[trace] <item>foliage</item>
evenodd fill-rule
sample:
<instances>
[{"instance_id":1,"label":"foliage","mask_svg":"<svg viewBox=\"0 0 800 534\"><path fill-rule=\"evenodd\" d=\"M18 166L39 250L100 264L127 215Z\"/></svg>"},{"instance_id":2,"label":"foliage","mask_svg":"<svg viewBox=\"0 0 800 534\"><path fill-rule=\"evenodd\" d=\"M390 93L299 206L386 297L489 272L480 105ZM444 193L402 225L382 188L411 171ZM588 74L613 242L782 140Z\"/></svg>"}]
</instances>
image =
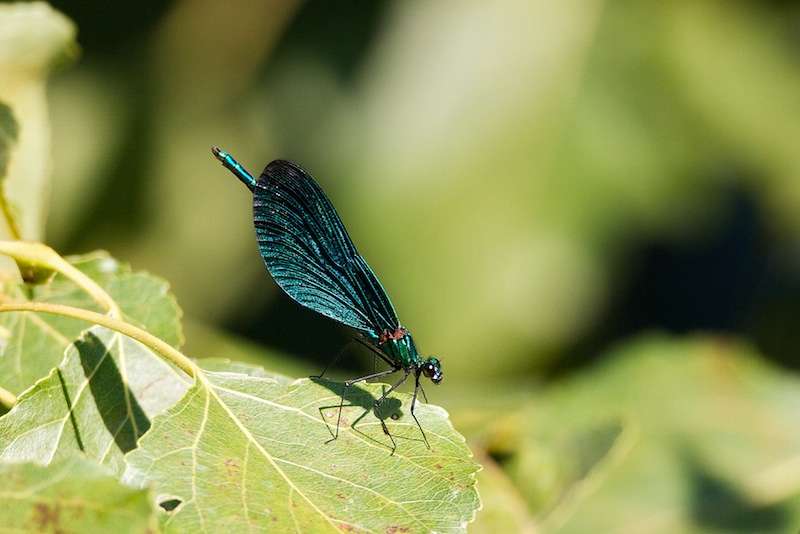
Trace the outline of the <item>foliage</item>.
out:
<instances>
[{"instance_id":1,"label":"foliage","mask_svg":"<svg viewBox=\"0 0 800 534\"><path fill-rule=\"evenodd\" d=\"M60 3L79 26L86 57L44 87L49 71L76 58L75 25L40 2L0 12L0 28L18 38L0 45L0 166L5 239L0 319L0 385L8 412L0 421L0 458L8 484L40 484L27 500L5 492L2 501L25 526L57 518L34 497L57 492L64 511L87 496L128 520L120 529L239 531L264 525L291 531L645 532L650 533L793 532L800 526L799 430L800 194L800 72L796 26L799 3L707 0L655 2L296 2L204 5L179 1L130 4ZM218 144L253 170L277 157L297 160L321 182L423 351L442 359L445 381L427 392L433 404L420 404L418 415L432 445L426 449L407 413L408 394L390 397L395 416L384 420L398 444L394 454L371 403L387 386L366 384L347 396L338 440L332 442L341 383L308 380L339 347L327 322L281 300L258 259L246 192L207 153ZM256 338L248 343L222 333L218 324ZM38 242L65 252L113 250L63 258ZM214 360L187 361L176 349Z\"/></svg>"}]
</instances>

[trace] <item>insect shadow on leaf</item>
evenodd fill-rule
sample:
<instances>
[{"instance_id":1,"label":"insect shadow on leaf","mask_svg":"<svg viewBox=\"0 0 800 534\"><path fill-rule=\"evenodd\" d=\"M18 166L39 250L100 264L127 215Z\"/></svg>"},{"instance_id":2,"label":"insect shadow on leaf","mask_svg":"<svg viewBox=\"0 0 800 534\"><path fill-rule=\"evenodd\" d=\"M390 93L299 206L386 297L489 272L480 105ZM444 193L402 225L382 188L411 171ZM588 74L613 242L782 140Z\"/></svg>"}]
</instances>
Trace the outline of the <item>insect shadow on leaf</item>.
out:
<instances>
[{"instance_id":1,"label":"insect shadow on leaf","mask_svg":"<svg viewBox=\"0 0 800 534\"><path fill-rule=\"evenodd\" d=\"M362 335L351 339L331 360L320 375L310 377L314 379L319 379L340 359L342 355L350 350L353 345L360 345L370 350L374 356L373 373L343 382L336 430L330 442L338 438L342 410L347 392L359 383L368 382L400 372L405 372L389 389L384 388L383 394L376 400L372 404L376 417L380 420L384 434L388 436L392 443L392 455L396 449L396 443L385 422L387 414L392 419L397 421L400 417L400 400L388 398L388 395L415 373L413 367L405 367L391 360L382 350L370 343ZM419 392L427 404L427 397L419 381L422 370L416 369L415 390L411 405L411 414L422 436L422 440L429 449L430 447L426 435L414 413L414 407ZM392 366L388 369L377 371L378 359ZM351 428L366 415L366 411L351 424ZM364 391L360 387L358 391Z\"/></svg>"},{"instance_id":2,"label":"insect shadow on leaf","mask_svg":"<svg viewBox=\"0 0 800 534\"><path fill-rule=\"evenodd\" d=\"M326 423L332 437L327 442L335 441L338 437L339 428L344 424L371 441L378 442L374 437L370 436L356 428L357 424L371 413L380 421L383 433L389 437L391 441L390 447L393 452L396 447L393 437L384 421L388 418L395 420L399 419L401 412L401 401L395 398L388 397L376 407L377 398L370 392L358 384L352 384L345 390L345 383L331 380L314 375L311 380L329 390L342 400L338 403L319 407L319 411ZM360 407L364 409L362 413L351 422L347 422L344 409L350 407ZM337 416L335 429L328 423L328 419Z\"/></svg>"}]
</instances>

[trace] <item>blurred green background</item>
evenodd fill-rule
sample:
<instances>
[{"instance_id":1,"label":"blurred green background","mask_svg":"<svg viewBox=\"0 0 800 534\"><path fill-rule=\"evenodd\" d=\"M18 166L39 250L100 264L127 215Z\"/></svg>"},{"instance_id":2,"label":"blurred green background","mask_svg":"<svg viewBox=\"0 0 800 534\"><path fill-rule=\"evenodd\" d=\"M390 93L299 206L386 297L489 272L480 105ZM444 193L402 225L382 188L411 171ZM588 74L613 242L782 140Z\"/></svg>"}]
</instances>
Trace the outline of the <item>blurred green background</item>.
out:
<instances>
[{"instance_id":1,"label":"blurred green background","mask_svg":"<svg viewBox=\"0 0 800 534\"><path fill-rule=\"evenodd\" d=\"M291 159L303 165L328 193L360 250L377 274L423 353L442 359L445 378L440 388L427 387L428 399L447 408L485 466L479 488L486 503L474 531L653 532L786 532L800 529L800 379L800 1L685 0L658 2L456 1L422 2L207 0L112 2L51 2L76 23L82 55L77 63L53 76L48 91L54 157L46 242L64 255L106 248L113 256L168 279L187 317L186 351L190 356L248 358L295 377L319 371L352 333L292 303L270 280L257 253L249 194L209 153L216 144L256 174L273 158ZM367 356L341 362L340 377L372 367ZM229 345L222 331L254 344Z\"/></svg>"}]
</instances>

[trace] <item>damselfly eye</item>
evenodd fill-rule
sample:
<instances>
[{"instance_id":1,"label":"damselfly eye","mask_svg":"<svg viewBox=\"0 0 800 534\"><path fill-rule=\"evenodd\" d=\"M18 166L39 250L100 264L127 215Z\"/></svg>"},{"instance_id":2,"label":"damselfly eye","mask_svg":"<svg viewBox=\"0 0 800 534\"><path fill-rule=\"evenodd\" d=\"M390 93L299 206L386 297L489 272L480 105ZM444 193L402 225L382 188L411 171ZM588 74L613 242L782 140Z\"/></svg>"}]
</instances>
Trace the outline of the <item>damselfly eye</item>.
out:
<instances>
[{"instance_id":1,"label":"damselfly eye","mask_svg":"<svg viewBox=\"0 0 800 534\"><path fill-rule=\"evenodd\" d=\"M440 383L443 378L438 360L434 359L430 359L432 360L424 364L422 368L422 372L424 376L431 379L434 384Z\"/></svg>"}]
</instances>

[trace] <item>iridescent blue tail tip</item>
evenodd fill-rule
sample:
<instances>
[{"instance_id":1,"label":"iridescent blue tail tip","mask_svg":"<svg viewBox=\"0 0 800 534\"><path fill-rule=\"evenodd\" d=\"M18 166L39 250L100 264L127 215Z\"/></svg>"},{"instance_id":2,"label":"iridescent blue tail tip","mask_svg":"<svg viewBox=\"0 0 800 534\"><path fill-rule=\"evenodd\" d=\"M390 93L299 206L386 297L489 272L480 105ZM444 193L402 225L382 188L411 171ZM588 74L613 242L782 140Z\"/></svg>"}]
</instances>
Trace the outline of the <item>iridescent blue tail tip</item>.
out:
<instances>
[{"instance_id":1,"label":"iridescent blue tail tip","mask_svg":"<svg viewBox=\"0 0 800 534\"><path fill-rule=\"evenodd\" d=\"M252 191L255 191L256 181L249 172L242 167L232 156L216 147L212 147L211 150L214 156L242 182Z\"/></svg>"}]
</instances>

